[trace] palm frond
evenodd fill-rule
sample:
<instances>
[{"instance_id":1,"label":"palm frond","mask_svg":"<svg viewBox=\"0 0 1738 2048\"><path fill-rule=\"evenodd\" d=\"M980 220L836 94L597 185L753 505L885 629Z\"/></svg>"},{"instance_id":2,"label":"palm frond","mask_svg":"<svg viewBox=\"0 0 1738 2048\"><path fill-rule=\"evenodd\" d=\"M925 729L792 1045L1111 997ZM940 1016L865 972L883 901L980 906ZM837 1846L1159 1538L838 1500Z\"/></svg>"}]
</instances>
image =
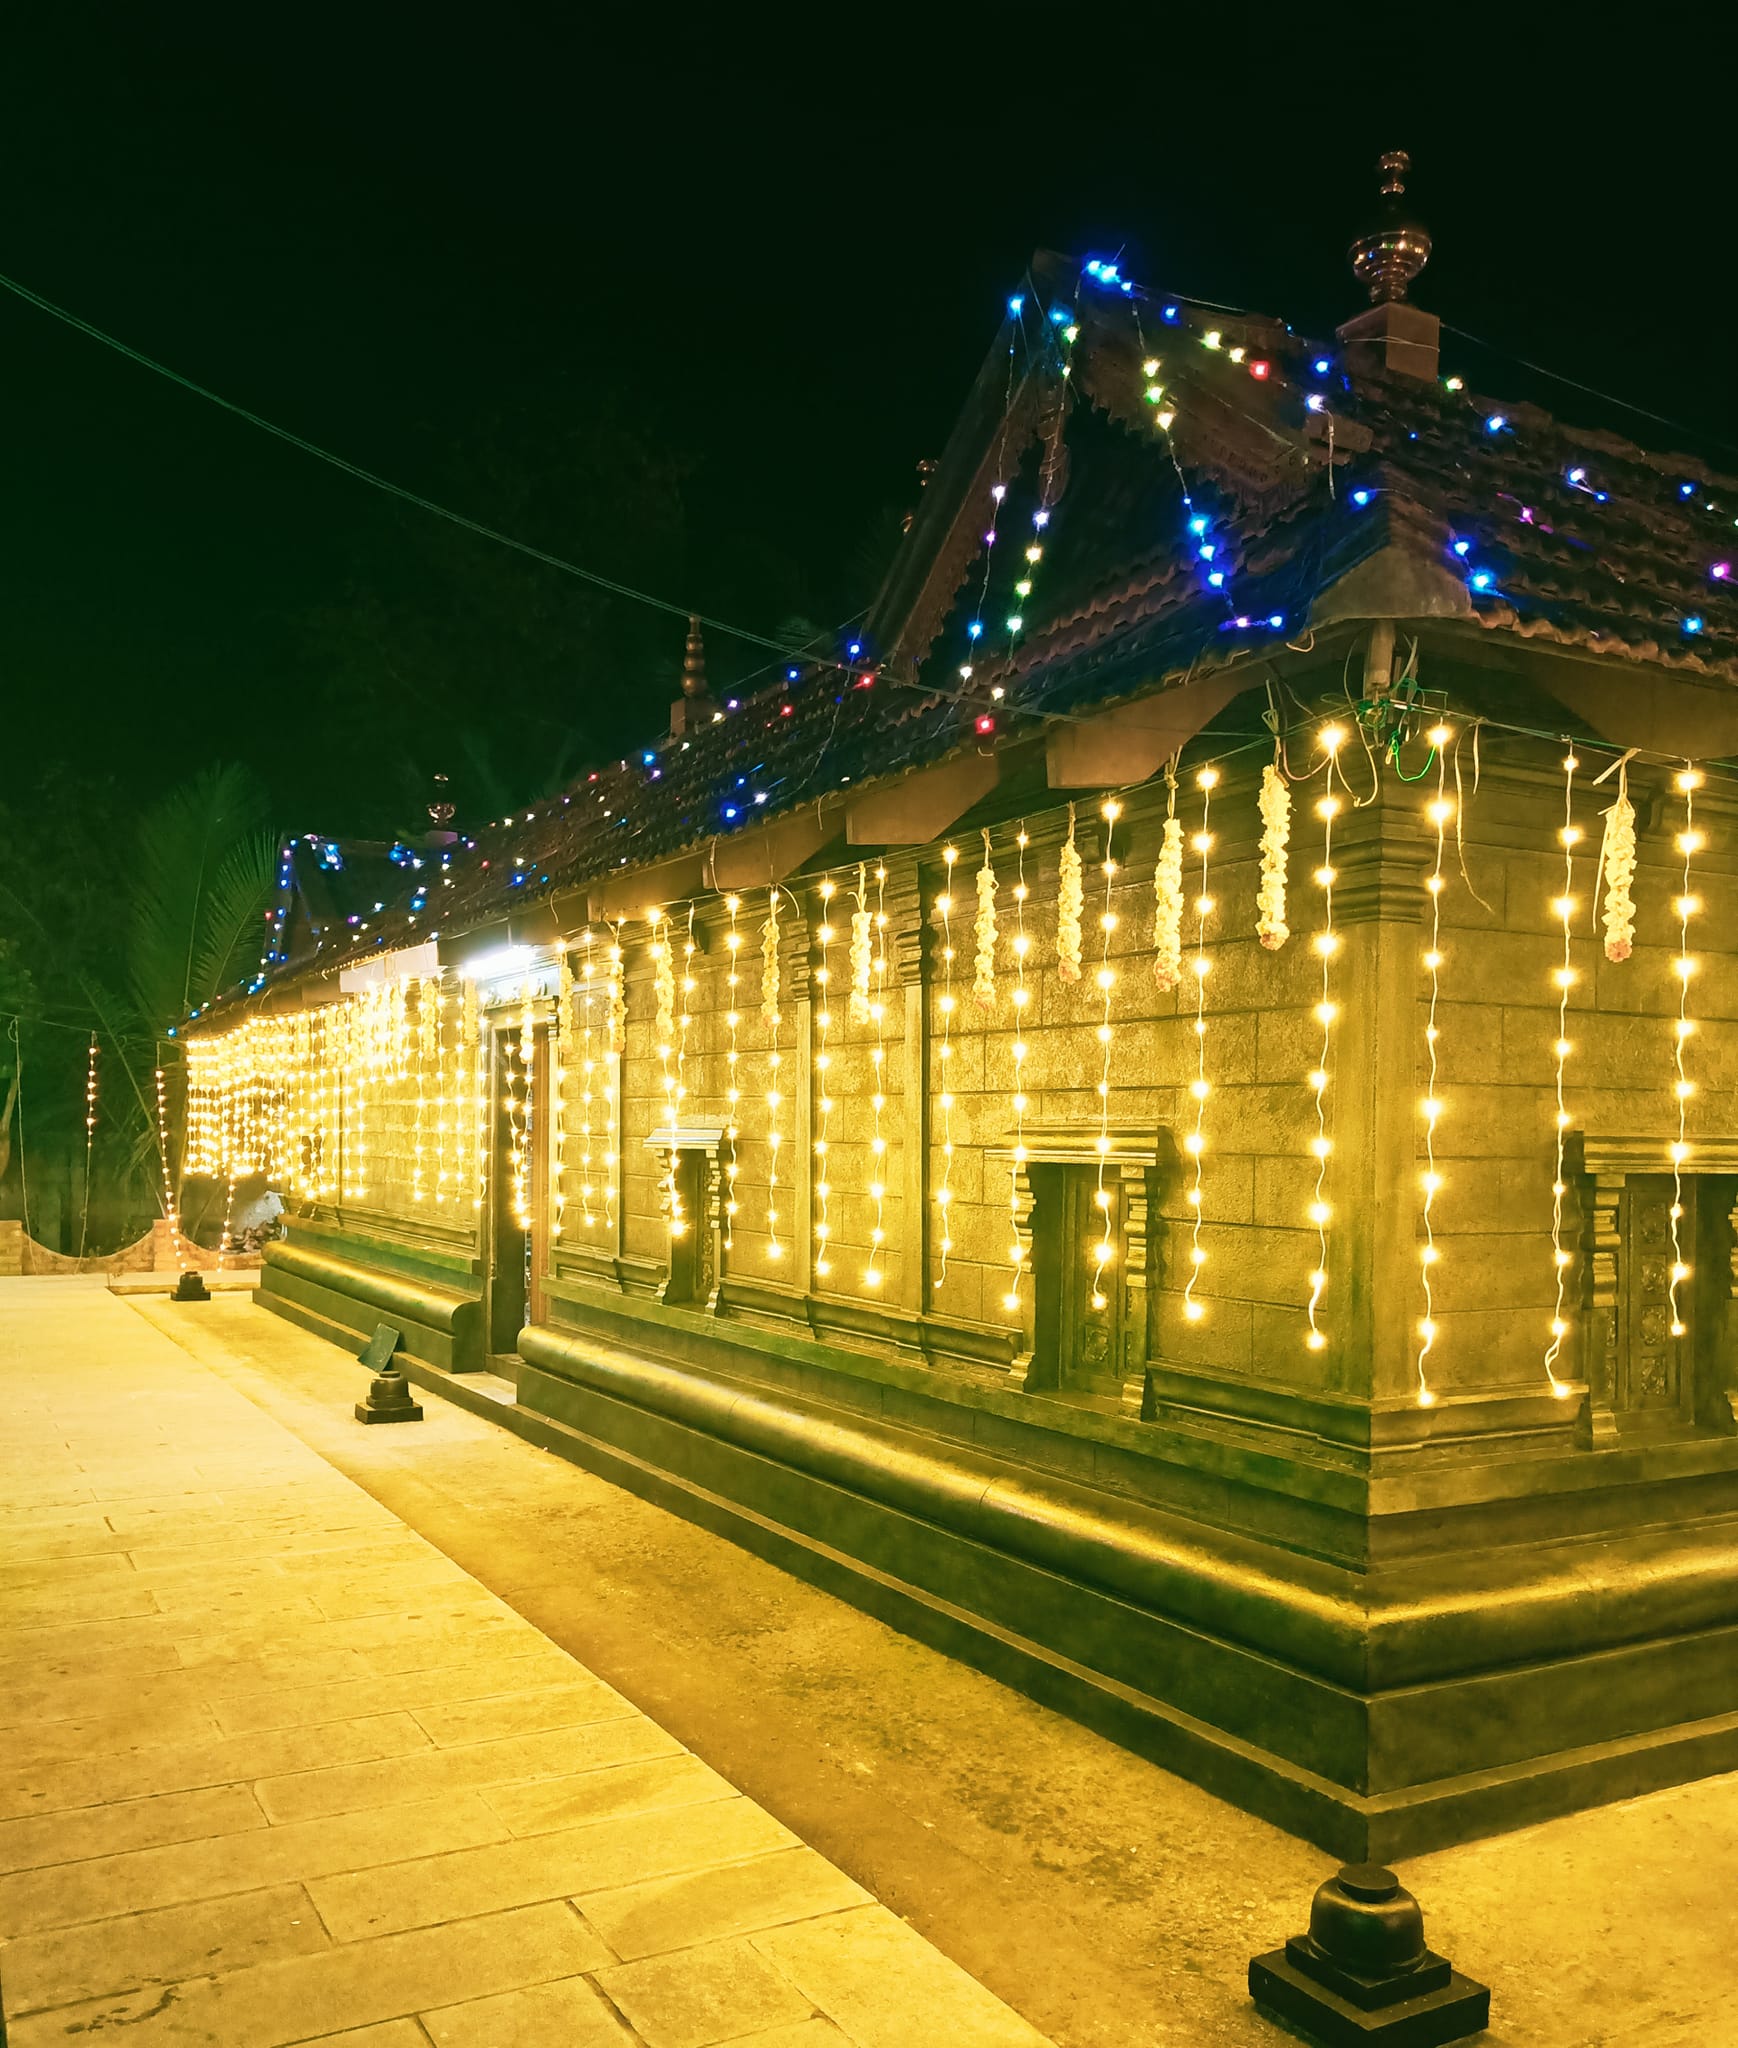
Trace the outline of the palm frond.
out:
<instances>
[{"instance_id":1,"label":"palm frond","mask_svg":"<svg viewBox=\"0 0 1738 2048\"><path fill-rule=\"evenodd\" d=\"M260 829L234 844L219 864L206 891L194 955L191 1006L197 1006L220 995L257 966L262 950L263 919L275 889L279 840L271 829Z\"/></svg>"},{"instance_id":2,"label":"palm frond","mask_svg":"<svg viewBox=\"0 0 1738 2048\"><path fill-rule=\"evenodd\" d=\"M242 943L242 925L263 913L272 885L274 841L266 826L266 800L252 774L237 765L218 765L204 770L151 808L141 825L128 964L133 995L147 1029L162 1032L221 989Z\"/></svg>"}]
</instances>

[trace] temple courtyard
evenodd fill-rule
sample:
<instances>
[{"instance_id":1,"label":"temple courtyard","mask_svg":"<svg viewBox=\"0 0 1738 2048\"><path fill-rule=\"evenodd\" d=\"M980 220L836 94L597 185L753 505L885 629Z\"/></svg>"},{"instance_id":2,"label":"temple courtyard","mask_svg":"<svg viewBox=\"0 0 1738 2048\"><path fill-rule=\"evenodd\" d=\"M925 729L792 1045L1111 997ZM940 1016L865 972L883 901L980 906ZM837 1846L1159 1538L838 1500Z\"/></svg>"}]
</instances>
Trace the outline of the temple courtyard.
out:
<instances>
[{"instance_id":1,"label":"temple courtyard","mask_svg":"<svg viewBox=\"0 0 1738 2048\"><path fill-rule=\"evenodd\" d=\"M426 1392L421 1424L365 1429L352 1413L368 1382L353 1360L231 1293L197 1305L53 1279L0 1281L0 1640L0 1984L10 2048L116 2033L134 2047L342 2042L353 2048L758 2044L758 2048L1217 2047L1284 2040L1247 2002L1247 1959L1299 1929L1331 1859L733 1547ZM1729 1901L1738 1887L1738 1778L1719 1778L1410 1861L1399 1872L1423 1903L1430 1942L1494 1992L1490 2043L1527 2048L1703 2048L1738 2039Z\"/></svg>"}]
</instances>

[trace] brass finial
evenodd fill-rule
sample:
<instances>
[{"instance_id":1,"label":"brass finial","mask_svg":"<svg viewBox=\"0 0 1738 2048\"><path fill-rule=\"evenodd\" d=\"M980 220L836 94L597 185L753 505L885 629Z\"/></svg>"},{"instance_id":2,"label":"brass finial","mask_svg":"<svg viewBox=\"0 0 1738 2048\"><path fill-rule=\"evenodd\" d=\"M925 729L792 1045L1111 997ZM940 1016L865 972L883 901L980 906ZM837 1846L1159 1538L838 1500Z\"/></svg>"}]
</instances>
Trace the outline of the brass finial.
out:
<instances>
[{"instance_id":1,"label":"brass finial","mask_svg":"<svg viewBox=\"0 0 1738 2048\"><path fill-rule=\"evenodd\" d=\"M699 618L691 614L686 641L681 684L684 699L695 700L708 696L704 650Z\"/></svg>"},{"instance_id":2,"label":"brass finial","mask_svg":"<svg viewBox=\"0 0 1738 2048\"><path fill-rule=\"evenodd\" d=\"M1388 151L1378 159L1380 202L1375 223L1352 241L1348 253L1353 273L1368 286L1373 304L1404 302L1410 282L1423 270L1431 251L1431 236L1404 203L1405 177L1410 168L1410 157L1405 151Z\"/></svg>"}]
</instances>

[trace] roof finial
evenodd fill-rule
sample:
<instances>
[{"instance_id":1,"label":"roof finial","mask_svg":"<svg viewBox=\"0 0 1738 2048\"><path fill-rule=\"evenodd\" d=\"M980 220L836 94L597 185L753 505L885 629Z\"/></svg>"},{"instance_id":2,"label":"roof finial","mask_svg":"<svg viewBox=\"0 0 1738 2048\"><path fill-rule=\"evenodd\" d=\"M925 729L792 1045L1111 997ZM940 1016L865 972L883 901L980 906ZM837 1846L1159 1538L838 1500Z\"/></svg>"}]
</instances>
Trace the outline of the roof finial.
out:
<instances>
[{"instance_id":1,"label":"roof finial","mask_svg":"<svg viewBox=\"0 0 1738 2048\"><path fill-rule=\"evenodd\" d=\"M1406 151L1389 151L1378 158L1381 197L1376 221L1352 241L1348 253L1353 273L1368 286L1372 304L1404 302L1409 284L1423 270L1432 249L1429 231L1412 215L1404 200L1405 177L1411 166Z\"/></svg>"},{"instance_id":2,"label":"roof finial","mask_svg":"<svg viewBox=\"0 0 1738 2048\"><path fill-rule=\"evenodd\" d=\"M692 700L704 698L708 695L703 640L698 616L690 615L684 655L681 687L685 698Z\"/></svg>"}]
</instances>

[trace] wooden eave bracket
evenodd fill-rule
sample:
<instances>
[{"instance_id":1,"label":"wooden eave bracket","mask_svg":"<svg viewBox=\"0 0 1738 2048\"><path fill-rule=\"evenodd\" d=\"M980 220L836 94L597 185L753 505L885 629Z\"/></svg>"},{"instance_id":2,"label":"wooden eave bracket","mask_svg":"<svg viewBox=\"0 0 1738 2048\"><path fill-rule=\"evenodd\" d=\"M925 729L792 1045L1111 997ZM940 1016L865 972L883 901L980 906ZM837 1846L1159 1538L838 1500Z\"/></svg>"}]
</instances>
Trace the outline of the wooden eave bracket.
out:
<instances>
[{"instance_id":1,"label":"wooden eave bracket","mask_svg":"<svg viewBox=\"0 0 1738 2048\"><path fill-rule=\"evenodd\" d=\"M827 800L808 804L759 826L715 841L706 853L709 886L720 892L743 891L772 886L798 870L838 833L846 810L842 801Z\"/></svg>"},{"instance_id":2,"label":"wooden eave bracket","mask_svg":"<svg viewBox=\"0 0 1738 2048\"><path fill-rule=\"evenodd\" d=\"M1608 670L1593 662L1546 658L1525 671L1550 696L1580 717L1597 735L1619 746L1683 760L1710 760L1738 753L1738 692L1728 684L1660 673L1626 661L1621 669Z\"/></svg>"},{"instance_id":3,"label":"wooden eave bracket","mask_svg":"<svg viewBox=\"0 0 1738 2048\"><path fill-rule=\"evenodd\" d=\"M845 838L851 846L910 846L930 843L990 793L1000 781L1001 765L996 752L970 753L912 772L892 784L856 795L845 803Z\"/></svg>"},{"instance_id":4,"label":"wooden eave bracket","mask_svg":"<svg viewBox=\"0 0 1738 2048\"><path fill-rule=\"evenodd\" d=\"M1045 736L1047 784L1052 789L1110 789L1130 787L1154 775L1205 727L1231 700L1260 681L1255 674L1237 673L1154 693L1088 717L1075 718L1051 727Z\"/></svg>"}]
</instances>

